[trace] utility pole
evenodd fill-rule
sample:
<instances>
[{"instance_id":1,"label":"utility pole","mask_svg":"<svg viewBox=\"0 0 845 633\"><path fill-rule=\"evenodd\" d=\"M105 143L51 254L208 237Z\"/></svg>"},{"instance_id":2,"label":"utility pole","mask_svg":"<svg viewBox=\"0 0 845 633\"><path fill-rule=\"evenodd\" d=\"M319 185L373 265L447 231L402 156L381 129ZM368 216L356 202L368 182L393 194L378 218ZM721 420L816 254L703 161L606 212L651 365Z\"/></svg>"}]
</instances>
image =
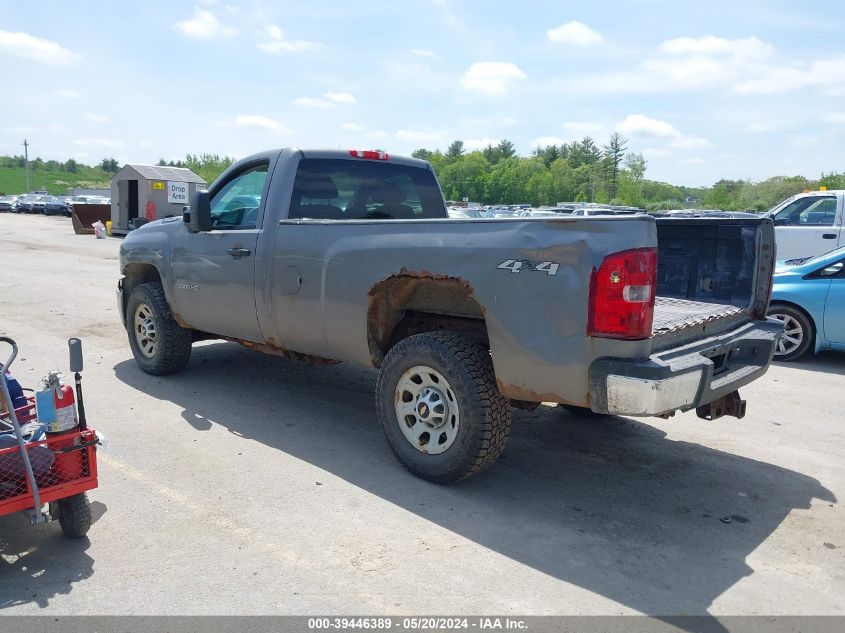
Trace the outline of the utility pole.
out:
<instances>
[{"instance_id":1,"label":"utility pole","mask_svg":"<svg viewBox=\"0 0 845 633\"><path fill-rule=\"evenodd\" d=\"M26 182L27 194L33 189L30 186L30 175L28 161L28 143L25 138L23 145L25 149L25 166Z\"/></svg>"}]
</instances>

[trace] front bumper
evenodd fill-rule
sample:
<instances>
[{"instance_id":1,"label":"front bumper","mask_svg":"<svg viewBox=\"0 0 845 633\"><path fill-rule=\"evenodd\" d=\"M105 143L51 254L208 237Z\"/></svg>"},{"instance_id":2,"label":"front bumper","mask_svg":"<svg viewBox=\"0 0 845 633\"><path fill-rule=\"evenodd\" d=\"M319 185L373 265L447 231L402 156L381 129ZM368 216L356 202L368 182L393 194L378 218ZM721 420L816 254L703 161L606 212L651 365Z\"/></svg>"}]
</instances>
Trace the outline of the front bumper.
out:
<instances>
[{"instance_id":1,"label":"front bumper","mask_svg":"<svg viewBox=\"0 0 845 633\"><path fill-rule=\"evenodd\" d=\"M780 322L771 319L763 321L753 321L731 331L679 348L656 353L645 361L605 358L597 359L590 367L590 385L591 407L593 411L618 415L639 416L665 415L678 410L684 411L716 401L758 378L767 371L783 328Z\"/></svg>"}]
</instances>

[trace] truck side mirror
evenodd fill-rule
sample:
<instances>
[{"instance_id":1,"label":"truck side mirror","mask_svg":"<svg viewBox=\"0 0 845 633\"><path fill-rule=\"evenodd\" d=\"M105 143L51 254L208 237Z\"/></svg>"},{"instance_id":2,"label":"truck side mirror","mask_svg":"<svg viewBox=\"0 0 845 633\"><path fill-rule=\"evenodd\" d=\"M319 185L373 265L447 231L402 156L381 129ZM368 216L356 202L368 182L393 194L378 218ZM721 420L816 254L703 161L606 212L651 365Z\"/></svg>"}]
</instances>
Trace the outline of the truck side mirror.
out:
<instances>
[{"instance_id":1,"label":"truck side mirror","mask_svg":"<svg viewBox=\"0 0 845 633\"><path fill-rule=\"evenodd\" d=\"M211 213L210 208L210 197L208 191L198 191L193 194L190 207L183 214L183 220L189 227L192 231L197 232L208 231L212 229Z\"/></svg>"}]
</instances>

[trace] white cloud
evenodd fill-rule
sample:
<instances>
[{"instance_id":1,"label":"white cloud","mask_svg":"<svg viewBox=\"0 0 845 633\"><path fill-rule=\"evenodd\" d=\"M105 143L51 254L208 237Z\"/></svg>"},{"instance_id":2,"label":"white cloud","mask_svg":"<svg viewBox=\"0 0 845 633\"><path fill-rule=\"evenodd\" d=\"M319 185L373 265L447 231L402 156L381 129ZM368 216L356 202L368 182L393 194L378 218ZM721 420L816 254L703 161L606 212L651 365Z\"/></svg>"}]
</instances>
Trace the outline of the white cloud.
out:
<instances>
[{"instance_id":1,"label":"white cloud","mask_svg":"<svg viewBox=\"0 0 845 633\"><path fill-rule=\"evenodd\" d=\"M82 97L80 93L76 91L68 89L63 89L59 90L55 90L54 93L56 96L73 99L78 99Z\"/></svg>"},{"instance_id":2,"label":"white cloud","mask_svg":"<svg viewBox=\"0 0 845 633\"><path fill-rule=\"evenodd\" d=\"M342 123L341 126L342 128L349 131L360 131L364 129L362 125L352 122Z\"/></svg>"},{"instance_id":3,"label":"white cloud","mask_svg":"<svg viewBox=\"0 0 845 633\"><path fill-rule=\"evenodd\" d=\"M301 107L314 108L331 108L335 105L330 101L323 99L312 97L300 97L293 100L294 105Z\"/></svg>"},{"instance_id":4,"label":"white cloud","mask_svg":"<svg viewBox=\"0 0 845 633\"><path fill-rule=\"evenodd\" d=\"M439 59L439 55L435 52L430 50L420 49L411 49L412 54L417 56L430 58L435 59Z\"/></svg>"},{"instance_id":5,"label":"white cloud","mask_svg":"<svg viewBox=\"0 0 845 633\"><path fill-rule=\"evenodd\" d=\"M7 55L33 61L52 66L68 66L77 62L81 56L54 42L25 33L19 32L0 31L0 56Z\"/></svg>"},{"instance_id":6,"label":"white cloud","mask_svg":"<svg viewBox=\"0 0 845 633\"><path fill-rule=\"evenodd\" d=\"M285 39L283 30L277 25L270 24L259 30L259 35L264 35L270 41L260 43L256 46L261 50L268 53L277 55L286 52L300 52L319 49L320 45L318 43L304 40L291 40Z\"/></svg>"},{"instance_id":7,"label":"white cloud","mask_svg":"<svg viewBox=\"0 0 845 633\"><path fill-rule=\"evenodd\" d=\"M585 78L582 84L593 92L658 93L673 92L716 90L744 95L772 94L791 92L806 87L815 87L830 95L845 95L845 55L800 61L780 56L774 46L755 37L732 39L710 36L697 38L683 37L664 41L654 55L647 57L629 69Z\"/></svg>"},{"instance_id":8,"label":"white cloud","mask_svg":"<svg viewBox=\"0 0 845 633\"><path fill-rule=\"evenodd\" d=\"M443 132L435 131L401 129L397 131L396 136L397 140L423 144L435 144L442 141L445 136Z\"/></svg>"},{"instance_id":9,"label":"white cloud","mask_svg":"<svg viewBox=\"0 0 845 633\"><path fill-rule=\"evenodd\" d=\"M602 134L606 131L605 126L599 123L591 122L586 122L568 121L563 124L563 128L574 135L583 136L590 136Z\"/></svg>"},{"instance_id":10,"label":"white cloud","mask_svg":"<svg viewBox=\"0 0 845 633\"><path fill-rule=\"evenodd\" d=\"M727 55L745 58L763 58L771 56L775 50L773 46L754 37L743 38L732 40L724 38L711 36L699 37L701 38L683 37L667 40L660 45L660 49L665 52L676 55L690 54L695 55L712 55L716 56Z\"/></svg>"},{"instance_id":11,"label":"white cloud","mask_svg":"<svg viewBox=\"0 0 845 633\"><path fill-rule=\"evenodd\" d=\"M253 114L243 114L237 116L234 121L235 125L243 127L256 128L270 130L285 133L290 133L289 129L283 126L276 120L265 116Z\"/></svg>"},{"instance_id":12,"label":"white cloud","mask_svg":"<svg viewBox=\"0 0 845 633\"><path fill-rule=\"evenodd\" d=\"M356 103L355 97L349 93L329 91L323 94L323 98L309 97L305 96L297 98L293 101L294 105L301 107L320 109L332 108L337 104L352 104Z\"/></svg>"},{"instance_id":13,"label":"white cloud","mask_svg":"<svg viewBox=\"0 0 845 633\"><path fill-rule=\"evenodd\" d=\"M175 23L174 28L180 31L187 36L199 39L210 40L217 39L223 37L230 37L238 33L237 29L222 25L215 14L198 6L194 6L194 15L190 19Z\"/></svg>"},{"instance_id":14,"label":"white cloud","mask_svg":"<svg viewBox=\"0 0 845 633\"><path fill-rule=\"evenodd\" d=\"M845 124L845 112L832 112L823 116L823 120L828 123L836 125L841 124Z\"/></svg>"},{"instance_id":15,"label":"white cloud","mask_svg":"<svg viewBox=\"0 0 845 633\"><path fill-rule=\"evenodd\" d=\"M463 75L460 81L461 85L468 90L491 96L503 95L511 89L515 83L525 79L526 75L516 64L509 62L479 62L471 65L467 72Z\"/></svg>"},{"instance_id":16,"label":"white cloud","mask_svg":"<svg viewBox=\"0 0 845 633\"><path fill-rule=\"evenodd\" d=\"M348 104L352 104L356 103L355 97L349 93L328 91L323 95L327 100L332 101L337 103Z\"/></svg>"},{"instance_id":17,"label":"white cloud","mask_svg":"<svg viewBox=\"0 0 845 633\"><path fill-rule=\"evenodd\" d=\"M566 142L565 140L555 136L542 136L534 140L531 145L532 148L539 147L543 147L551 145L556 145L556 146L564 144Z\"/></svg>"},{"instance_id":18,"label":"white cloud","mask_svg":"<svg viewBox=\"0 0 845 633\"><path fill-rule=\"evenodd\" d=\"M96 123L105 123L109 120L107 117L94 113L90 112L86 112L84 116L89 121Z\"/></svg>"},{"instance_id":19,"label":"white cloud","mask_svg":"<svg viewBox=\"0 0 845 633\"><path fill-rule=\"evenodd\" d=\"M550 41L558 43L564 43L582 46L588 46L600 43L603 39L602 35L585 24L578 21L570 21L548 31L547 36Z\"/></svg>"},{"instance_id":20,"label":"white cloud","mask_svg":"<svg viewBox=\"0 0 845 633\"><path fill-rule=\"evenodd\" d=\"M467 139L464 142L464 147L470 151L483 149L489 145L497 145L501 139L488 137L481 137L483 138Z\"/></svg>"},{"instance_id":21,"label":"white cloud","mask_svg":"<svg viewBox=\"0 0 845 633\"><path fill-rule=\"evenodd\" d=\"M94 148L119 149L125 147L125 143L118 140L99 138L92 138L90 139L76 139L74 142L78 145L85 147Z\"/></svg>"},{"instance_id":22,"label":"white cloud","mask_svg":"<svg viewBox=\"0 0 845 633\"><path fill-rule=\"evenodd\" d=\"M668 148L685 150L698 149L706 149L715 147L710 141L699 136L683 134L670 123L663 120L651 118L641 114L631 114L616 125L616 130L624 135L632 137L657 139L666 141L666 147L662 149L658 148L651 148L653 158L669 154Z\"/></svg>"},{"instance_id":23,"label":"white cloud","mask_svg":"<svg viewBox=\"0 0 845 633\"><path fill-rule=\"evenodd\" d=\"M621 133L630 136L638 136L664 138L676 137L680 137L680 132L669 123L665 121L651 118L641 114L630 114L622 121L617 124L616 129Z\"/></svg>"}]
</instances>

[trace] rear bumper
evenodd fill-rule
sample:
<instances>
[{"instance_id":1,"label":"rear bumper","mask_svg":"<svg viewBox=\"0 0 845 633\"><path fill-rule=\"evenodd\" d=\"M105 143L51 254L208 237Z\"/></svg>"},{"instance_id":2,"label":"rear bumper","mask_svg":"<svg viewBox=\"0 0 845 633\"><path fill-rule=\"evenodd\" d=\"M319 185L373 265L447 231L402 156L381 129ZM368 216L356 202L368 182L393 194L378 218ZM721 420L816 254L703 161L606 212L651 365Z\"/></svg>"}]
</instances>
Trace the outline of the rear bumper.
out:
<instances>
[{"instance_id":1,"label":"rear bumper","mask_svg":"<svg viewBox=\"0 0 845 633\"><path fill-rule=\"evenodd\" d=\"M750 322L737 329L679 348L656 353L644 361L604 358L596 360L590 367L590 385L591 407L595 412L634 416L664 415L679 410L684 411L713 402L733 392L764 374L770 363L778 340L783 331L782 324L773 320Z\"/></svg>"}]
</instances>

